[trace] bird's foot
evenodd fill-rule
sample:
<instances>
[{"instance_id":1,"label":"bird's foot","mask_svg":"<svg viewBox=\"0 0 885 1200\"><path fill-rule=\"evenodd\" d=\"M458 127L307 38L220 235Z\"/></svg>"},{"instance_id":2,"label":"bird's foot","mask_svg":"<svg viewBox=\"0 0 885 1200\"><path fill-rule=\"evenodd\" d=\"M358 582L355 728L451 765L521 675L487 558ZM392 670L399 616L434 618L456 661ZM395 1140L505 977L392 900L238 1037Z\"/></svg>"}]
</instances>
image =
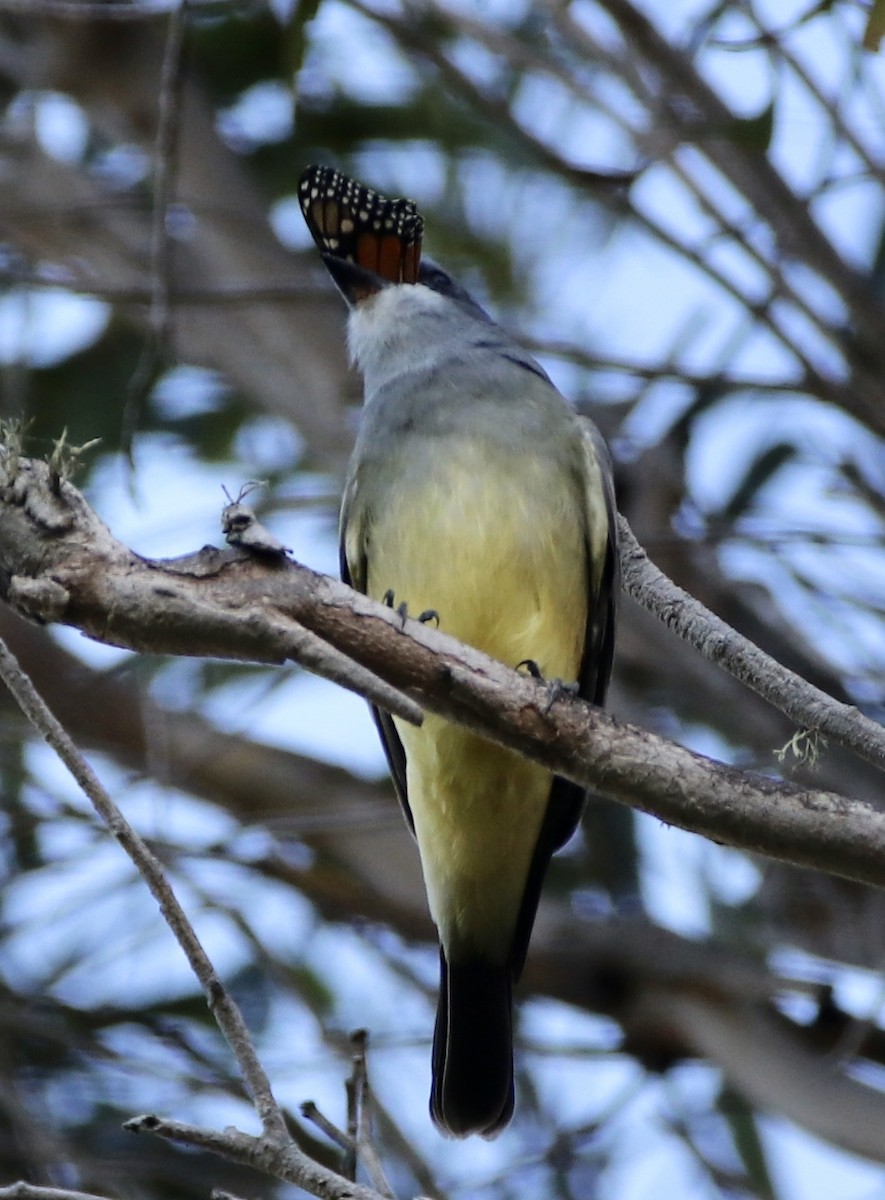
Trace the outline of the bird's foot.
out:
<instances>
[{"instance_id":1,"label":"bird's foot","mask_svg":"<svg viewBox=\"0 0 885 1200\"><path fill-rule=\"evenodd\" d=\"M579 684L576 682L567 682L557 678L549 681L549 691L547 701L543 709L543 715L548 715L554 704L561 699L575 697L579 696Z\"/></svg>"},{"instance_id":2,"label":"bird's foot","mask_svg":"<svg viewBox=\"0 0 885 1200\"><path fill-rule=\"evenodd\" d=\"M395 610L404 626L409 615L407 602L403 601L398 604L395 603L395 594L393 589L387 589L382 598L382 603L388 607ZM439 615L437 611L432 609L425 609L415 619L422 624L434 621L437 628L439 625Z\"/></svg>"},{"instance_id":3,"label":"bird's foot","mask_svg":"<svg viewBox=\"0 0 885 1200\"><path fill-rule=\"evenodd\" d=\"M543 682L543 675L537 662L532 659L525 659L517 663L515 669L519 672L522 668L533 678Z\"/></svg>"},{"instance_id":4,"label":"bird's foot","mask_svg":"<svg viewBox=\"0 0 885 1200\"><path fill-rule=\"evenodd\" d=\"M524 668L530 676L540 682L549 684L549 691L546 703L542 711L545 716L549 713L554 704L559 700L567 696L579 696L579 684L575 682L567 682L557 678L547 681L543 675L536 661L531 659L526 659L518 663L516 669Z\"/></svg>"}]
</instances>

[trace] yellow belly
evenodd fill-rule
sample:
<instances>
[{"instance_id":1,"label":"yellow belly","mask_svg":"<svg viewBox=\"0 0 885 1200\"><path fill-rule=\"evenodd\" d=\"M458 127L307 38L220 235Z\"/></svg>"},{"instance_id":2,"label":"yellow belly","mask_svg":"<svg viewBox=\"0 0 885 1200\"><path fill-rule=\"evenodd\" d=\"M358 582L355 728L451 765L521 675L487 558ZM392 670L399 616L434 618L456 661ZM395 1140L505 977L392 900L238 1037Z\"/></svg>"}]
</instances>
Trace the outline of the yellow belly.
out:
<instances>
[{"instance_id":1,"label":"yellow belly","mask_svg":"<svg viewBox=\"0 0 885 1200\"><path fill-rule=\"evenodd\" d=\"M587 610L587 563L580 500L568 481L551 480L546 464L533 461L497 464L466 447L460 459L411 489L408 504L374 516L367 549L369 594L379 599L389 588L414 616L426 609L436 610L442 630L511 666L531 658L547 678L576 679L582 654ZM431 912L448 953L478 953L502 960L507 955L550 790L552 776L546 770L430 714L420 729L396 722L407 757L407 785Z\"/></svg>"}]
</instances>

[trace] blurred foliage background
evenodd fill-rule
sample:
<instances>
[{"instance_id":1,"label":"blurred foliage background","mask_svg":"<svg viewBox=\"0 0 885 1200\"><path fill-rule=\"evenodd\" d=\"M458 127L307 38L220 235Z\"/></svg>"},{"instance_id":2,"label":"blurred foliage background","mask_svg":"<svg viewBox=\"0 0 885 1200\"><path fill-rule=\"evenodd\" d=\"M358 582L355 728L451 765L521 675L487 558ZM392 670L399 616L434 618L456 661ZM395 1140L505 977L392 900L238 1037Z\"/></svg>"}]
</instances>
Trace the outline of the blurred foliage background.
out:
<instances>
[{"instance_id":1,"label":"blurred foliage background","mask_svg":"<svg viewBox=\"0 0 885 1200\"><path fill-rule=\"evenodd\" d=\"M141 552L169 556L218 538L221 489L259 478L261 518L310 565L334 572L336 502L360 401L344 352L343 311L302 226L294 186L306 163L329 162L389 194L413 196L427 219L426 247L536 350L563 391L599 422L615 454L620 506L653 559L682 586L805 678L882 719L885 673L885 239L885 66L875 38L883 7L854 0L577 0L454 2L192 0L171 12L145 0L0 0L0 403L5 418L26 420L29 451L99 438L76 480L115 533ZM379 1148L400 1195L584 1197L725 1197L874 1196L885 1188L885 1032L882 1027L885 908L878 892L719 848L604 802L590 804L581 837L554 863L520 995L517 1119L495 1144L441 1142L426 1114L435 963L416 860L362 705L298 672L192 661L151 661L93 646L68 631L32 628L3 610L0 630L138 827L151 839L248 1020L294 1126L325 1162L336 1153L296 1115L307 1098L341 1122L350 1028L368 1026ZM122 1133L125 1118L149 1109L205 1125L255 1127L226 1050L148 894L56 765L1 697L2 889L0 900L0 1175L142 1199L204 1196L213 1185L252 1197L284 1190L253 1173ZM611 710L717 758L882 803L881 779L863 761L798 736L783 717L624 602Z\"/></svg>"}]
</instances>

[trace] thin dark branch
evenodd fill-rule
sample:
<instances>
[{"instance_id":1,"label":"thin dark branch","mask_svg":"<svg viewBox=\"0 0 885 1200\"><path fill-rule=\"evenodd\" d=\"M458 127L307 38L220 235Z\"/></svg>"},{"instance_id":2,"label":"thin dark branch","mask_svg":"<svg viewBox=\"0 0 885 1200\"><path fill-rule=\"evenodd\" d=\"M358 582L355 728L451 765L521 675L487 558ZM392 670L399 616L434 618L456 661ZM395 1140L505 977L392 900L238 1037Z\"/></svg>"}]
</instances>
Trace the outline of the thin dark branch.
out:
<instances>
[{"instance_id":1,"label":"thin dark branch","mask_svg":"<svg viewBox=\"0 0 885 1200\"><path fill-rule=\"evenodd\" d=\"M263 302L316 302L333 296L333 290L326 281L319 281L315 284L290 282L240 283L233 281L204 287L170 286L165 299L170 308L186 305L206 305ZM4 284L53 289L64 289L74 294L93 297L111 302L150 306L154 293L150 286L129 286L104 283L99 280L81 278L68 273L49 273L17 267L0 269L0 281Z\"/></svg>"},{"instance_id":2,"label":"thin dark branch","mask_svg":"<svg viewBox=\"0 0 885 1200\"><path fill-rule=\"evenodd\" d=\"M807 201L793 192L761 149L744 144L735 132L741 122L697 70L691 56L664 37L652 21L628 0L600 0L601 5L621 28L623 51L619 72L648 112L648 123L658 140L662 129L669 138L668 155L680 143L693 145L740 193L756 218L767 222L778 244L774 258L759 262L772 276L769 294L755 302L717 266L703 249L694 247L668 228L653 214L632 204L631 214L663 244L679 254L745 306L749 314L765 322L784 347L799 360L815 395L832 401L877 432L883 431L881 373L869 368L880 359L882 317L874 292L865 278L841 256L812 217ZM780 262L799 262L821 277L842 298L850 314L845 324L857 328L864 342L864 355L854 352L852 338L840 337L840 329L830 329L824 317L814 321L843 358L851 357L844 383L817 369L797 343L790 325L772 302L789 293L801 309L808 306L789 284ZM591 62L599 49L590 33L558 1L546 0L545 6L571 46L578 47Z\"/></svg>"},{"instance_id":3,"label":"thin dark branch","mask_svg":"<svg viewBox=\"0 0 885 1200\"><path fill-rule=\"evenodd\" d=\"M595 353L576 343L533 337L520 332L519 341L535 353L568 360L588 370L629 375L641 380L652 382L667 380L683 384L687 387L704 391L714 389L718 392L745 391L784 394L801 394L809 391L807 377L796 375L791 378L777 379L758 376L697 372L670 360L656 363L644 363L636 360Z\"/></svg>"},{"instance_id":4,"label":"thin dark branch","mask_svg":"<svg viewBox=\"0 0 885 1200\"><path fill-rule=\"evenodd\" d=\"M157 345L166 345L170 332L169 292L173 249L169 226L177 172L177 151L181 116L184 38L190 0L180 0L169 16L159 84L158 117L153 160L153 195L151 233L150 277L152 293L150 319Z\"/></svg>"},{"instance_id":5,"label":"thin dark branch","mask_svg":"<svg viewBox=\"0 0 885 1200\"><path fill-rule=\"evenodd\" d=\"M395 17L373 8L359 0L347 0L351 7L383 28L397 40L408 54L421 56L434 66L448 85L463 95L469 104L484 115L496 128L510 134L516 143L528 148L537 159L570 182L616 196L623 192L637 178L638 170L595 170L570 163L518 121L509 104L485 90L441 51L438 44L415 27L410 17Z\"/></svg>"},{"instance_id":6,"label":"thin dark branch","mask_svg":"<svg viewBox=\"0 0 885 1200\"><path fill-rule=\"evenodd\" d=\"M876 376L856 363L849 379L849 367L843 369L844 381L820 371L797 341L790 324L776 302L787 297L816 324L818 334L831 342L831 348L844 357L845 345L790 284L780 267L749 246L744 248L756 258L758 267L771 275L764 293L755 299L740 281L733 278L701 247L692 245L629 194L629 185L640 172L597 172L574 165L518 121L507 103L487 93L406 18L379 12L360 0L348 0L359 12L382 25L409 52L424 55L467 100L529 152L539 163L573 186L592 189L612 210L629 216L659 243L679 255L744 308L751 317L763 323L802 369L807 392L836 404L875 430L882 430L882 388ZM772 196L770 207L779 233L788 228L779 209L789 202L801 215L801 224L814 227L813 247L818 251L811 269L821 271L823 261L837 273L833 286L853 287L851 294L859 305L862 301L862 286L809 218L807 211L773 170L766 173L766 185ZM710 142L718 146L735 122L734 116L715 98L718 105L704 128L719 140L692 129L678 129L673 141L696 140L718 168L730 179L729 171L710 153ZM592 42L585 29L558 10L552 14L582 46ZM649 106L653 119L660 121L658 96L643 85L640 99ZM803 245L797 236L789 242L790 258L803 257L795 247ZM739 164L740 155L731 155L725 150L727 164ZM751 206L757 197L752 187L747 198ZM625 122L624 131L635 138L636 132ZM739 230L731 230L740 245ZM694 72L690 59L686 71ZM686 177L685 186L696 186ZM863 299L865 314L870 305Z\"/></svg>"},{"instance_id":7,"label":"thin dark branch","mask_svg":"<svg viewBox=\"0 0 885 1200\"><path fill-rule=\"evenodd\" d=\"M182 72L185 28L190 0L180 0L169 13L159 84L157 128L153 156L153 196L150 241L150 279L151 295L148 319L148 332L137 364L130 381L123 417L122 443L126 452L131 454L132 441L140 410L159 368L163 353L171 338L171 311L168 298L173 260L174 244L170 235L171 203L175 188L176 154L181 116Z\"/></svg>"},{"instance_id":8,"label":"thin dark branch","mask_svg":"<svg viewBox=\"0 0 885 1200\"><path fill-rule=\"evenodd\" d=\"M383 1194L353 1185L311 1160L291 1142L283 1115L272 1094L271 1085L257 1057L241 1013L224 988L166 878L158 860L121 813L93 771L43 701L4 643L0 640L0 676L26 716L67 767L110 832L138 870L158 904L166 922L184 952L206 996L210 1008L237 1061L264 1128L260 1139L234 1130L203 1130L153 1116L135 1118L124 1127L133 1132L151 1132L189 1146L199 1147L264 1170L330 1200L376 1200ZM83 1200L75 1195L34 1196L13 1190L9 1194L25 1200Z\"/></svg>"},{"instance_id":9,"label":"thin dark branch","mask_svg":"<svg viewBox=\"0 0 885 1200\"><path fill-rule=\"evenodd\" d=\"M215 8L230 10L230 0L170 0L164 8L148 0L64 0L0 0L0 12L36 17L93 21L97 20L126 21L165 18L169 12L186 5L203 10Z\"/></svg>"},{"instance_id":10,"label":"thin dark branch","mask_svg":"<svg viewBox=\"0 0 885 1200\"><path fill-rule=\"evenodd\" d=\"M851 126L849 118L841 111L847 104L848 97L844 93L827 96L822 90L820 85L794 51L788 30L783 35L767 26L754 7L748 6L746 14L759 30L761 41L767 46L776 46L779 59L789 67L818 106L825 121L832 123L839 140L851 147L865 168L865 178L874 178L881 186L885 181L882 161L877 162L867 147Z\"/></svg>"}]
</instances>

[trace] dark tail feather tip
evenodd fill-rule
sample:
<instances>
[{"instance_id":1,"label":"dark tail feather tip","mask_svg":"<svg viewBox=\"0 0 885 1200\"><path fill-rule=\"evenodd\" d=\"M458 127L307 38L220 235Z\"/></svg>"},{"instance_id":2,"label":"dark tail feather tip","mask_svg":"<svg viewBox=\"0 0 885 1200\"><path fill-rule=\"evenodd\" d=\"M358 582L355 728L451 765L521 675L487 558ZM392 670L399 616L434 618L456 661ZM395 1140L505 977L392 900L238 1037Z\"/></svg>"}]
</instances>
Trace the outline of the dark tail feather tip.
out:
<instances>
[{"instance_id":1,"label":"dark tail feather tip","mask_svg":"<svg viewBox=\"0 0 885 1200\"><path fill-rule=\"evenodd\" d=\"M510 1121L514 1108L511 978L508 966L476 961L449 964L441 950L440 993L433 1047L433 1082L430 1106L432 1119L443 1133L456 1137L477 1133L487 1138L495 1137Z\"/></svg>"}]
</instances>

